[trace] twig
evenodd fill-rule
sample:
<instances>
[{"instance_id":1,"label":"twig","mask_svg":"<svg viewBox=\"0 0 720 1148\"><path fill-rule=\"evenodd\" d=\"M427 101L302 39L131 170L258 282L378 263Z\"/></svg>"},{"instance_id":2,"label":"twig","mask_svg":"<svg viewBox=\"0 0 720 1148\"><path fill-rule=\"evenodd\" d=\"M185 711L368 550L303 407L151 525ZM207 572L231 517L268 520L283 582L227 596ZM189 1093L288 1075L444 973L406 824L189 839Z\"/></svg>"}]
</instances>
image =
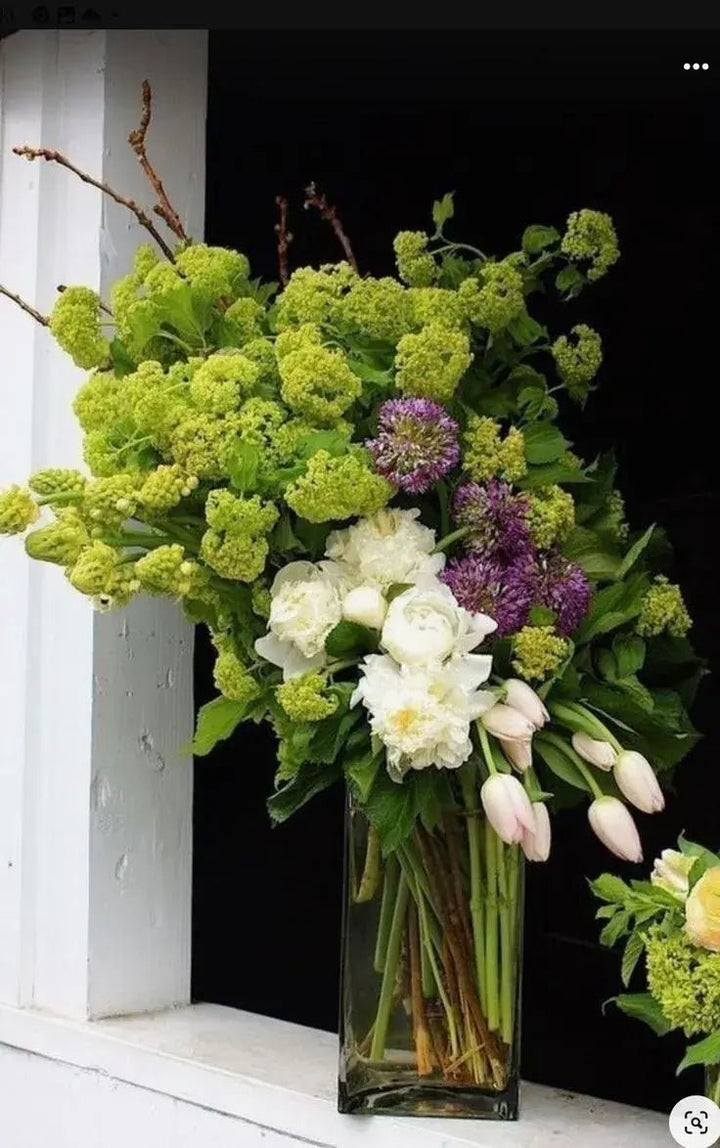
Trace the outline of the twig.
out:
<instances>
[{"instance_id":1,"label":"twig","mask_svg":"<svg viewBox=\"0 0 720 1148\"><path fill-rule=\"evenodd\" d=\"M161 218L178 238L184 241L188 238L177 211L172 207L162 182L148 159L145 140L151 119L152 109L152 91L148 81L144 80L142 86L142 111L139 127L129 133L128 141L135 152L142 168L158 198L158 202L152 209Z\"/></svg>"},{"instance_id":2,"label":"twig","mask_svg":"<svg viewBox=\"0 0 720 1148\"><path fill-rule=\"evenodd\" d=\"M11 300L43 326L49 326L49 319L21 298L21 297L0 284L0 295L3 295Z\"/></svg>"},{"instance_id":3,"label":"twig","mask_svg":"<svg viewBox=\"0 0 720 1148\"><path fill-rule=\"evenodd\" d=\"M94 178L77 167L62 154L55 149L30 147L26 145L13 147L14 154L24 157L31 161L40 158L50 162L55 162L69 170L84 182L103 192L120 205L125 207L133 213L142 227L148 231L168 259L173 261L174 257L171 249L159 233L147 213L133 200L120 194L107 184Z\"/></svg>"},{"instance_id":4,"label":"twig","mask_svg":"<svg viewBox=\"0 0 720 1148\"><path fill-rule=\"evenodd\" d=\"M312 207L316 208L323 219L330 223L345 253L347 260L357 273L358 266L348 237L339 218L336 206L329 204L324 193L318 193L314 182L311 182L305 192L305 209Z\"/></svg>"},{"instance_id":5,"label":"twig","mask_svg":"<svg viewBox=\"0 0 720 1148\"><path fill-rule=\"evenodd\" d=\"M286 196L277 195L275 201L279 209L279 220L274 229L278 237L278 258L279 276L283 287L287 284L289 277L287 252L288 248L294 237L287 227L288 201Z\"/></svg>"}]
</instances>

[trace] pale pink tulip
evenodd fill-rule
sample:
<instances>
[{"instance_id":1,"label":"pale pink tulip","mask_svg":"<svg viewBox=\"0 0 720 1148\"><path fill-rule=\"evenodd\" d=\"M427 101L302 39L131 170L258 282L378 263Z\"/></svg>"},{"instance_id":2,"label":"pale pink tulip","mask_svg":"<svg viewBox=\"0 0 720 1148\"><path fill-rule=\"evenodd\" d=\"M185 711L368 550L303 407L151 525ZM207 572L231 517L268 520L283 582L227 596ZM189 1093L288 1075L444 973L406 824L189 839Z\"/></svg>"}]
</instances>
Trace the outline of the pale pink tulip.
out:
<instances>
[{"instance_id":1,"label":"pale pink tulip","mask_svg":"<svg viewBox=\"0 0 720 1148\"><path fill-rule=\"evenodd\" d=\"M550 854L551 840L551 828L550 819L546 805L542 802L533 802L531 806L535 824L533 830L525 832L521 841L521 846L528 861L535 862L546 862Z\"/></svg>"},{"instance_id":2,"label":"pale pink tulip","mask_svg":"<svg viewBox=\"0 0 720 1148\"><path fill-rule=\"evenodd\" d=\"M543 702L537 693L528 685L520 679L507 679L504 684L506 692L505 700L508 705L522 713L537 729L543 728L550 716Z\"/></svg>"},{"instance_id":3,"label":"pale pink tulip","mask_svg":"<svg viewBox=\"0 0 720 1148\"><path fill-rule=\"evenodd\" d=\"M505 756L514 768L522 773L532 766L532 744L530 739L526 740L509 740L502 738L498 738Z\"/></svg>"},{"instance_id":4,"label":"pale pink tulip","mask_svg":"<svg viewBox=\"0 0 720 1148\"><path fill-rule=\"evenodd\" d=\"M635 751L627 750L618 755L613 771L615 780L620 790L628 801L638 809L648 814L662 811L665 806L664 796L651 765L643 755Z\"/></svg>"},{"instance_id":5,"label":"pale pink tulip","mask_svg":"<svg viewBox=\"0 0 720 1148\"><path fill-rule=\"evenodd\" d=\"M508 740L520 740L525 741L531 738L536 726L523 713L511 706L501 703L497 703L483 715L480 720L489 733L498 738Z\"/></svg>"},{"instance_id":6,"label":"pale pink tulip","mask_svg":"<svg viewBox=\"0 0 720 1148\"><path fill-rule=\"evenodd\" d=\"M615 750L609 742L596 739L583 732L575 732L572 736L572 745L576 753L586 761L595 766L606 771L611 770L615 763L617 755Z\"/></svg>"},{"instance_id":7,"label":"pale pink tulip","mask_svg":"<svg viewBox=\"0 0 720 1148\"><path fill-rule=\"evenodd\" d=\"M488 820L499 837L508 844L517 844L521 842L525 832L535 828L535 820L530 801L521 783L511 774L493 774L482 784L480 797Z\"/></svg>"},{"instance_id":8,"label":"pale pink tulip","mask_svg":"<svg viewBox=\"0 0 720 1148\"><path fill-rule=\"evenodd\" d=\"M593 800L588 811L588 818L592 829L604 845L614 854L624 860L638 863L642 861L642 850L637 828L631 814L623 802L612 796L607 795Z\"/></svg>"}]
</instances>

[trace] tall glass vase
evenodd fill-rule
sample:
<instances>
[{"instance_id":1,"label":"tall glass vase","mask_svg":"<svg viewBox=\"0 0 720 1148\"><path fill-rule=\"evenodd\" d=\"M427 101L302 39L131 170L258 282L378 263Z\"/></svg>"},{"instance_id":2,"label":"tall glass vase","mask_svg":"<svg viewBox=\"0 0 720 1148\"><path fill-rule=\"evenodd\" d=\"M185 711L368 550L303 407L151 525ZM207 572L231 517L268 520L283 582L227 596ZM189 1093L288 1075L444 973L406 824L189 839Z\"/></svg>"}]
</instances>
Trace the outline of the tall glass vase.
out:
<instances>
[{"instance_id":1,"label":"tall glass vase","mask_svg":"<svg viewBox=\"0 0 720 1148\"><path fill-rule=\"evenodd\" d=\"M339 1111L517 1120L523 889L523 862L519 846L505 846L484 817L474 784L466 782L464 797L431 834L418 821L410 839L383 859L378 839L361 809L348 800L346 823L347 851L342 973L339 1090Z\"/></svg>"}]
</instances>

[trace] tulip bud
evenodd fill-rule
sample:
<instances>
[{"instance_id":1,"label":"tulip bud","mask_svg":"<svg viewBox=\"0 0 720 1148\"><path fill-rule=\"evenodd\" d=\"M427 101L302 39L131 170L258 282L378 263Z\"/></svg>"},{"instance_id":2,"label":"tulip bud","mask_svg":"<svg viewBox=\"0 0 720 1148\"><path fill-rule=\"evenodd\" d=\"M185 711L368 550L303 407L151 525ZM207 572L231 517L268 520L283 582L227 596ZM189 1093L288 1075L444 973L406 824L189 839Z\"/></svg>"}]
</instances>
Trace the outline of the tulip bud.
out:
<instances>
[{"instance_id":1,"label":"tulip bud","mask_svg":"<svg viewBox=\"0 0 720 1148\"><path fill-rule=\"evenodd\" d=\"M576 753L587 762L603 770L608 771L612 769L617 756L616 751L610 743L603 740L594 739L584 732L575 732L572 736L572 745Z\"/></svg>"},{"instance_id":2,"label":"tulip bud","mask_svg":"<svg viewBox=\"0 0 720 1148\"><path fill-rule=\"evenodd\" d=\"M498 702L479 719L490 734L500 739L528 741L532 736L535 730L535 726L523 713L511 706Z\"/></svg>"},{"instance_id":3,"label":"tulip bud","mask_svg":"<svg viewBox=\"0 0 720 1148\"><path fill-rule=\"evenodd\" d=\"M344 619L363 625L371 629L381 630L388 607L386 600L378 589L372 586L359 586L349 591L344 598L342 605L342 612Z\"/></svg>"},{"instance_id":4,"label":"tulip bud","mask_svg":"<svg viewBox=\"0 0 720 1148\"><path fill-rule=\"evenodd\" d=\"M665 800L654 772L650 764L644 756L634 751L623 751L617 758L613 772L618 787L628 801L637 808L646 813L662 812L665 806Z\"/></svg>"},{"instance_id":5,"label":"tulip bud","mask_svg":"<svg viewBox=\"0 0 720 1148\"><path fill-rule=\"evenodd\" d=\"M642 862L642 850L637 828L631 815L624 803L615 797L608 795L595 799L589 807L588 816L591 827L599 839L613 853L625 861Z\"/></svg>"},{"instance_id":6,"label":"tulip bud","mask_svg":"<svg viewBox=\"0 0 720 1148\"><path fill-rule=\"evenodd\" d=\"M539 695L528 685L520 679L509 679L504 682L506 692L505 699L506 703L524 715L538 729L542 728L549 719L549 714Z\"/></svg>"},{"instance_id":7,"label":"tulip bud","mask_svg":"<svg viewBox=\"0 0 720 1148\"><path fill-rule=\"evenodd\" d=\"M531 806L535 824L533 830L526 831L521 841L522 848L527 860L535 862L543 862L548 860L551 844L551 827L549 814L546 805L542 802L533 802Z\"/></svg>"},{"instance_id":8,"label":"tulip bud","mask_svg":"<svg viewBox=\"0 0 720 1148\"><path fill-rule=\"evenodd\" d=\"M525 832L535 828L535 820L529 799L521 783L510 774L494 774L483 783L480 794L483 807L489 822L499 837L508 844L516 844L521 842Z\"/></svg>"},{"instance_id":9,"label":"tulip bud","mask_svg":"<svg viewBox=\"0 0 720 1148\"><path fill-rule=\"evenodd\" d=\"M510 740L499 737L499 741L505 756L512 766L519 772L524 773L532 764L532 744L531 740Z\"/></svg>"},{"instance_id":10,"label":"tulip bud","mask_svg":"<svg viewBox=\"0 0 720 1148\"><path fill-rule=\"evenodd\" d=\"M685 900L689 891L689 873L695 861L694 857L684 855L677 850L667 849L662 851L661 856L654 861L653 870L650 876L650 882L676 897L681 901Z\"/></svg>"},{"instance_id":11,"label":"tulip bud","mask_svg":"<svg viewBox=\"0 0 720 1148\"><path fill-rule=\"evenodd\" d=\"M711 952L720 952L720 867L716 866L707 870L693 887L687 899L685 908L686 916L685 930L695 944Z\"/></svg>"}]
</instances>

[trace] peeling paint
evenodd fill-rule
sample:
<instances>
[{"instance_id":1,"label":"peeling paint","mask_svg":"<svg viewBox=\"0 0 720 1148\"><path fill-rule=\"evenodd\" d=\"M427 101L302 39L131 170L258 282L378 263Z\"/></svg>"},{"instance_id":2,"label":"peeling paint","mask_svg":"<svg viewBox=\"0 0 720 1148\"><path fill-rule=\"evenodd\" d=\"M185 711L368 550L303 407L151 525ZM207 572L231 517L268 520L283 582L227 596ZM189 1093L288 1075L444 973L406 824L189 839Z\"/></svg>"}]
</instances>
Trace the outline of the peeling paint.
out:
<instances>
[{"instance_id":1,"label":"peeling paint","mask_svg":"<svg viewBox=\"0 0 720 1148\"><path fill-rule=\"evenodd\" d=\"M116 880L122 882L125 878L129 864L128 853L123 853L117 861L114 874Z\"/></svg>"},{"instance_id":2,"label":"peeling paint","mask_svg":"<svg viewBox=\"0 0 720 1148\"><path fill-rule=\"evenodd\" d=\"M109 805L112 794L111 786L107 778L99 772L94 775L91 785L91 808L96 811L106 809Z\"/></svg>"},{"instance_id":3,"label":"peeling paint","mask_svg":"<svg viewBox=\"0 0 720 1148\"><path fill-rule=\"evenodd\" d=\"M165 768L166 763L164 757L155 747L154 739L149 731L143 731L138 740L141 751L145 754L149 768L156 772L162 772Z\"/></svg>"}]
</instances>

